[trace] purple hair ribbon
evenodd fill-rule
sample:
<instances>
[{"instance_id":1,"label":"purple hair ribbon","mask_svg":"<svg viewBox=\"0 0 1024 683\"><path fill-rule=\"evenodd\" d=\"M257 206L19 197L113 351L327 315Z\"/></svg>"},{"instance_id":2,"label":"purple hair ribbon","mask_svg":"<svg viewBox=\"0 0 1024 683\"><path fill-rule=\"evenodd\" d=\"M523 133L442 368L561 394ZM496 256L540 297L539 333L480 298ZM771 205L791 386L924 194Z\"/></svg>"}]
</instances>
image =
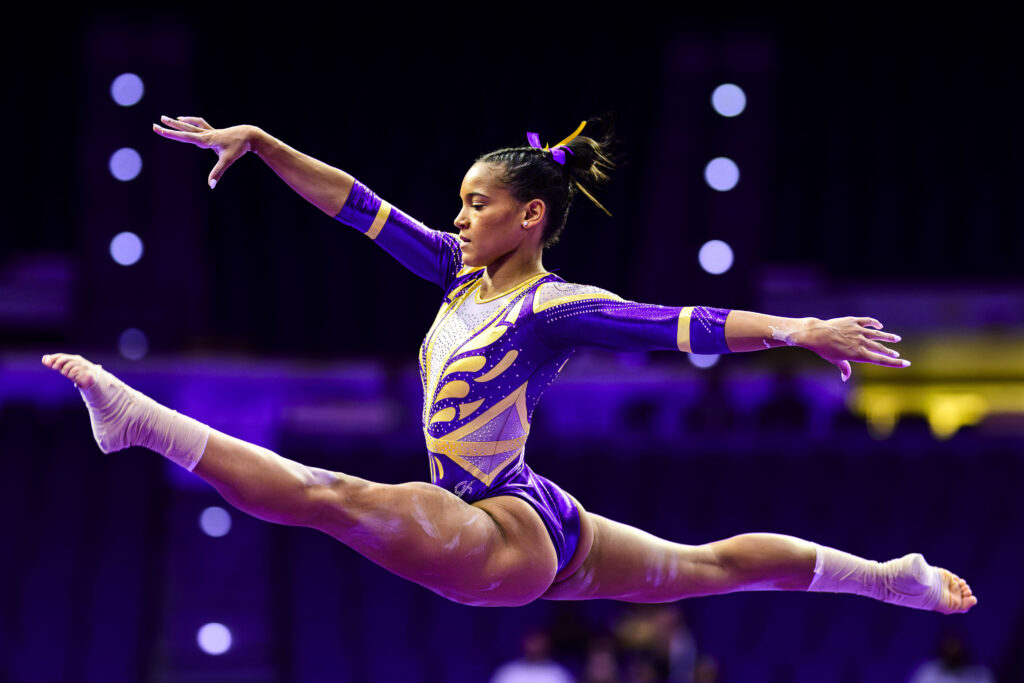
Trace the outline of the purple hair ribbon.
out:
<instances>
[{"instance_id":1,"label":"purple hair ribbon","mask_svg":"<svg viewBox=\"0 0 1024 683\"><path fill-rule=\"evenodd\" d=\"M565 150L574 155L571 149L565 146L581 133L587 122L583 121L575 131L569 136L551 148L547 146L541 147L539 135L537 133L527 132L527 136L530 146L545 151L550 151L554 160L561 165L565 166Z\"/></svg>"}]
</instances>

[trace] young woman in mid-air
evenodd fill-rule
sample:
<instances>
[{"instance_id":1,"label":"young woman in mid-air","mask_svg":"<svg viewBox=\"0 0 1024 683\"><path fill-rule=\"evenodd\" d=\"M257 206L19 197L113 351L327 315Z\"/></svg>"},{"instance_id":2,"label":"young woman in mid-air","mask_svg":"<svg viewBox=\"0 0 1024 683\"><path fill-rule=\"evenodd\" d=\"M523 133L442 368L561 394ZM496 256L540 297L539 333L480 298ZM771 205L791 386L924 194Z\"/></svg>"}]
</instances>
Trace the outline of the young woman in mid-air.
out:
<instances>
[{"instance_id":1,"label":"young woman in mid-air","mask_svg":"<svg viewBox=\"0 0 1024 683\"><path fill-rule=\"evenodd\" d=\"M207 481L233 506L264 520L319 529L394 573L461 604L501 606L522 605L540 598L563 600L606 598L638 602L665 602L695 596L751 590L827 591L860 594L898 605L946 613L965 612L978 603L965 581L914 553L881 564L790 536L755 532L697 546L672 543L585 510L577 500L524 464L524 452L532 410L577 346L636 351L664 349L710 353L753 351L787 345L802 346L837 366L846 380L853 360L897 368L910 364L881 342L899 342L873 318L794 319L704 307L667 307L630 302L597 287L567 283L544 268L541 255L563 229L571 202L580 193L591 199L611 168L603 142L575 133L550 149L529 133L530 146L498 150L478 158L464 177L455 234L431 230L384 201L346 173L296 151L253 125L216 129L197 117L164 118L153 130L165 138L215 150L220 158L208 179L211 189L232 163L252 151L290 186L326 214L360 230L415 273L443 290L441 308L422 345L419 361L424 390L423 424L431 483L379 484L349 474L304 466L262 447L233 438L154 402L78 355L46 355L42 362L75 382L89 410L94 435L104 453L135 445L155 450Z\"/></svg>"}]
</instances>

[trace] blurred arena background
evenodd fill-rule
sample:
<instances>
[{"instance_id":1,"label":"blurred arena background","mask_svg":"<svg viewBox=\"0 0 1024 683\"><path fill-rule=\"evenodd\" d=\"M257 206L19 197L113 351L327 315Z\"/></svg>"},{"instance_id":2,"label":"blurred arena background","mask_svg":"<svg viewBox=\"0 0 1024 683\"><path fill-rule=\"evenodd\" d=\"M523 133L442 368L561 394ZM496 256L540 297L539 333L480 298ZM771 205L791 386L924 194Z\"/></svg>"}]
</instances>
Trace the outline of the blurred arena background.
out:
<instances>
[{"instance_id":1,"label":"blurred arena background","mask_svg":"<svg viewBox=\"0 0 1024 683\"><path fill-rule=\"evenodd\" d=\"M944 646L947 660L1002 681L1024 680L1024 502L1019 494L1024 468L1024 220L1019 40L995 17L930 26L814 18L761 22L629 12L556 21L526 9L448 11L342 10L274 16L87 13L10 22L18 37L3 44L5 148L0 280L0 681L483 681L516 657L555 661L577 681L907 681ZM683 543L702 543L745 531L786 532L880 560L916 551L966 577L981 602L968 616L940 617L843 596L744 594L642 608L616 603L539 603L516 609L464 608L404 582L315 531L275 527L234 513L204 484L145 451L99 454L77 393L38 363L43 352L81 352L170 407L297 460L390 483L425 478L416 351L440 301L437 293L350 229L307 205L254 157L242 158L212 192L205 183L215 155L157 138L149 127L162 115L202 115L216 127L249 122L354 176L432 228L451 229L462 176L475 157L494 148L523 144L528 130L553 143L585 118L612 113L624 160L603 200L613 219L580 202L545 264L568 280L594 284L641 302L742 308L790 316L871 315L905 338L898 348L914 366L898 371L858 365L845 385L835 368L798 349L718 357L578 351L535 415L529 462L594 511Z\"/></svg>"}]
</instances>

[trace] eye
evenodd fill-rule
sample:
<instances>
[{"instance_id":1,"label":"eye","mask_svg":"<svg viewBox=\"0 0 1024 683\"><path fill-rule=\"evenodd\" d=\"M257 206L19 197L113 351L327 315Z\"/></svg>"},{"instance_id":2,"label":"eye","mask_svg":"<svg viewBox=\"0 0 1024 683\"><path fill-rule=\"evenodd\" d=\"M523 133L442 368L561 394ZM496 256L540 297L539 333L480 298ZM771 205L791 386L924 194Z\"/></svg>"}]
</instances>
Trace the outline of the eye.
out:
<instances>
[{"instance_id":1,"label":"eye","mask_svg":"<svg viewBox=\"0 0 1024 683\"><path fill-rule=\"evenodd\" d=\"M486 206L487 205L479 204L473 204L472 207L473 208L477 210L480 210Z\"/></svg>"}]
</instances>

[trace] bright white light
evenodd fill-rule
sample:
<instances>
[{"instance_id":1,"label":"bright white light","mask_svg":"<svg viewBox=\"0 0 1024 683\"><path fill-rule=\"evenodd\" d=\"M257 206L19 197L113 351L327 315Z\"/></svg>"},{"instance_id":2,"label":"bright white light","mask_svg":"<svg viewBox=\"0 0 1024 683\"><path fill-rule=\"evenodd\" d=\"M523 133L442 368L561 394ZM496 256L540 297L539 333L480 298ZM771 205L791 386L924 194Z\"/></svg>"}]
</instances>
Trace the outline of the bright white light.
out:
<instances>
[{"instance_id":1,"label":"bright white light","mask_svg":"<svg viewBox=\"0 0 1024 683\"><path fill-rule=\"evenodd\" d=\"M719 86L715 89L712 95L712 105L716 112L725 117L735 117L744 111L746 104L746 97L744 91L739 87L734 84L727 83Z\"/></svg>"},{"instance_id":2,"label":"bright white light","mask_svg":"<svg viewBox=\"0 0 1024 683\"><path fill-rule=\"evenodd\" d=\"M725 157L719 157L710 161L705 168L705 179L709 186L718 191L727 191L733 189L739 181L739 170L737 165L732 160Z\"/></svg>"},{"instance_id":3,"label":"bright white light","mask_svg":"<svg viewBox=\"0 0 1024 683\"><path fill-rule=\"evenodd\" d=\"M141 171L142 165L142 161L138 152L131 148L120 148L111 155L109 162L109 169L112 175L117 179L121 181L129 181L138 176Z\"/></svg>"},{"instance_id":4,"label":"bright white light","mask_svg":"<svg viewBox=\"0 0 1024 683\"><path fill-rule=\"evenodd\" d=\"M112 239L109 248L110 254L114 261L123 266L128 266L133 265L139 261L143 253L143 244L140 238L136 234L126 231L118 234Z\"/></svg>"},{"instance_id":5,"label":"bright white light","mask_svg":"<svg viewBox=\"0 0 1024 683\"><path fill-rule=\"evenodd\" d=\"M199 524L204 533L212 537L221 537L227 534L230 530L232 522L229 512L223 508L218 506L211 506L204 509L200 516Z\"/></svg>"},{"instance_id":6,"label":"bright white light","mask_svg":"<svg viewBox=\"0 0 1024 683\"><path fill-rule=\"evenodd\" d=\"M711 240L702 245L699 251L698 257L700 265L706 272L717 275L727 272L733 264L734 260L733 252L730 246L722 240Z\"/></svg>"},{"instance_id":7,"label":"bright white light","mask_svg":"<svg viewBox=\"0 0 1024 683\"><path fill-rule=\"evenodd\" d=\"M220 623L212 622L204 625L200 628L197 634L197 642L201 650L211 655L219 655L225 653L230 649L232 642L232 638L231 633L227 627Z\"/></svg>"},{"instance_id":8,"label":"bright white light","mask_svg":"<svg viewBox=\"0 0 1024 683\"><path fill-rule=\"evenodd\" d=\"M716 354L704 354L688 353L689 361L695 366L702 369L710 368L718 362L720 356Z\"/></svg>"},{"instance_id":9,"label":"bright white light","mask_svg":"<svg viewBox=\"0 0 1024 683\"><path fill-rule=\"evenodd\" d=\"M145 334L141 330L134 328L129 328L122 332L119 338L118 345L118 349L122 356L130 360L139 360L147 354L148 350L148 340Z\"/></svg>"},{"instance_id":10,"label":"bright white light","mask_svg":"<svg viewBox=\"0 0 1024 683\"><path fill-rule=\"evenodd\" d=\"M133 73L122 73L113 80L110 89L110 93L114 101L119 105L125 107L132 106L140 101L144 92L144 87L142 79L137 75Z\"/></svg>"}]
</instances>

